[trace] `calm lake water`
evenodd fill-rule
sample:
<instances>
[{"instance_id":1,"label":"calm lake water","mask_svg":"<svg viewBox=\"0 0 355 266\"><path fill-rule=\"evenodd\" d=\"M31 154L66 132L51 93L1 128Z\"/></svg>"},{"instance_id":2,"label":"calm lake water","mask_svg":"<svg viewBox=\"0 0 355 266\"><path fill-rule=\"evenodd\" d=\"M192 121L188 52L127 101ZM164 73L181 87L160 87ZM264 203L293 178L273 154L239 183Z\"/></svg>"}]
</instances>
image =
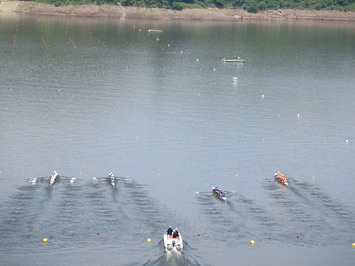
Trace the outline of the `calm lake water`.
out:
<instances>
[{"instance_id":1,"label":"calm lake water","mask_svg":"<svg viewBox=\"0 0 355 266\"><path fill-rule=\"evenodd\" d=\"M335 22L218 22L97 19L44 17L0 14L0 235L0 265L329 265L351 265L355 259L355 249L351 246L355 239L355 23ZM183 255L164 254L162 237L169 225L178 228L185 242ZM55 169L59 174L79 179L72 184L62 180L50 188L46 182L34 185L28 182L31 178L49 176ZM104 182L95 181L92 177L105 177L111 172L125 179L114 189ZM234 194L225 203L211 196L211 187L216 185ZM290 177L290 187L286 188L272 180L276 170ZM245 64L221 63L221 57L232 58L240 56L246 60ZM163 33L148 33L148 29L162 29ZM42 237L49 237L49 242L42 242Z\"/></svg>"}]
</instances>

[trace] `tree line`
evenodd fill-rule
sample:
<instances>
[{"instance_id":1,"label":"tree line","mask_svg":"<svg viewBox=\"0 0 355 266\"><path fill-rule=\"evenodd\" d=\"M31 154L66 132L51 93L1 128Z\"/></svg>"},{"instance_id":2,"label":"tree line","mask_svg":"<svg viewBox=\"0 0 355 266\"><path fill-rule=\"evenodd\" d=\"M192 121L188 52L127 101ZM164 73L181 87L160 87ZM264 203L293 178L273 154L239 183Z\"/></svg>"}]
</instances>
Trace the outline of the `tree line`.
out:
<instances>
[{"instance_id":1,"label":"tree line","mask_svg":"<svg viewBox=\"0 0 355 266\"><path fill-rule=\"evenodd\" d=\"M37 1L49 3L58 6L62 5L85 4L95 4L99 5L104 4L110 4L126 6L146 7L153 8L162 8L180 10L190 8L206 8L210 7L223 8L242 8L250 12L257 12L261 10L265 10L270 9L274 10L279 9L313 9L318 10L322 9L348 11L355 10L355 0L37 0Z\"/></svg>"}]
</instances>

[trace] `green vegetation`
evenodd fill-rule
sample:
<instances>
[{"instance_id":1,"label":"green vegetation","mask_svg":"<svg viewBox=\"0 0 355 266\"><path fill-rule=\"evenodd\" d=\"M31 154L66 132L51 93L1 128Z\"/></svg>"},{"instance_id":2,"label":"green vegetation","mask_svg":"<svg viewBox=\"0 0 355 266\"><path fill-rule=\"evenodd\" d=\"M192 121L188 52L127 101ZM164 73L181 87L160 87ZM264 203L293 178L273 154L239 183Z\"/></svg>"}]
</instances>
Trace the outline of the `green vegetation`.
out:
<instances>
[{"instance_id":1,"label":"green vegetation","mask_svg":"<svg viewBox=\"0 0 355 266\"><path fill-rule=\"evenodd\" d=\"M259 10L272 9L314 9L319 10L321 9L346 11L355 10L355 0L37 0L37 1L49 3L58 6L62 5L95 4L99 5L104 4L119 4L123 6L135 6L142 7L163 8L179 10L190 8L204 8L208 7L227 8L242 8L250 12L258 12Z\"/></svg>"}]
</instances>

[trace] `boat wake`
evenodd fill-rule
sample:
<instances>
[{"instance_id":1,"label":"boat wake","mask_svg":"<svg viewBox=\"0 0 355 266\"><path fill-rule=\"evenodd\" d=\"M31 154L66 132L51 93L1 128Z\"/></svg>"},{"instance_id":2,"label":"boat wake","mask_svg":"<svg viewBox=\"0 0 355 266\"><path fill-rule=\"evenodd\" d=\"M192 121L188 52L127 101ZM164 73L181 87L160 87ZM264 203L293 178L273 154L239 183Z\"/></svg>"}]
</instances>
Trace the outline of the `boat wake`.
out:
<instances>
[{"instance_id":1,"label":"boat wake","mask_svg":"<svg viewBox=\"0 0 355 266\"><path fill-rule=\"evenodd\" d=\"M355 235L355 228L354 215L349 208L331 198L328 194L323 192L320 188L307 182L302 182L292 178L290 188L281 190L279 186L274 186L274 189L270 189L270 186L266 186L271 203L267 208L269 214L274 217L279 216L277 220L278 224L275 234L278 238L283 238L287 241L292 241L291 236L297 235L302 237L302 241L298 241L297 244L302 245L314 245L314 243L324 246L337 244L342 246L346 241L351 242L351 235Z\"/></svg>"}]
</instances>

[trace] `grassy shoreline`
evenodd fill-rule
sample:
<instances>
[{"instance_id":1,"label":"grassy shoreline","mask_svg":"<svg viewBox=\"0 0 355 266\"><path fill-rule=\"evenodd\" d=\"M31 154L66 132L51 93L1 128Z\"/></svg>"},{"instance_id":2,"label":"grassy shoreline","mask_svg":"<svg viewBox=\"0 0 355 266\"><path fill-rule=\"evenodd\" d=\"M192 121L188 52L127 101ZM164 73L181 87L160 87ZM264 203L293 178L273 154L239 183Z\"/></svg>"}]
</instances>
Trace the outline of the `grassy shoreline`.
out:
<instances>
[{"instance_id":1,"label":"grassy shoreline","mask_svg":"<svg viewBox=\"0 0 355 266\"><path fill-rule=\"evenodd\" d=\"M221 21L260 20L260 21L271 20L302 20L335 21L351 21L355 22L355 11L318 10L306 10L290 9L270 10L260 11L256 13L249 13L242 9L219 9L215 8L199 9L185 9L181 11L154 8L125 7L114 5L77 5L61 6L57 7L53 5L35 2L19 1L2 1L0 4L0 12L14 12L35 15L65 16L94 17L114 17L126 19L147 19L170 20L198 20Z\"/></svg>"}]
</instances>

